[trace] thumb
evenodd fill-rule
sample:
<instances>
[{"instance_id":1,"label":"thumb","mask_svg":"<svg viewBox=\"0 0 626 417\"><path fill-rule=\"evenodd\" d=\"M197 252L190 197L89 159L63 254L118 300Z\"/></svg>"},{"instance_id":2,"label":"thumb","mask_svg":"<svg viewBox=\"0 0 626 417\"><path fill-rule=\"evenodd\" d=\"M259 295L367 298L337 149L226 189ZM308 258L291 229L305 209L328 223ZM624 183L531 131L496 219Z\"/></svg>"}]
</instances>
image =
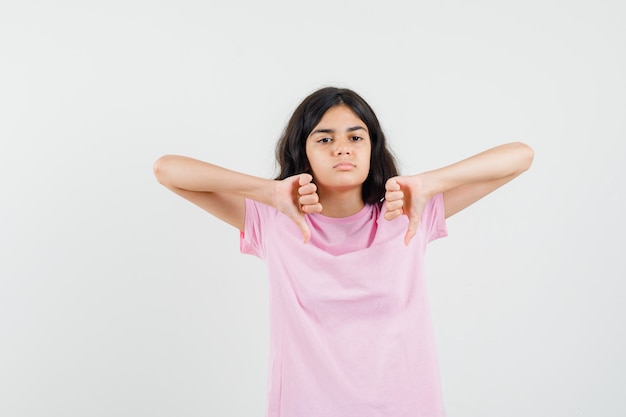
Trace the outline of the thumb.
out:
<instances>
[{"instance_id":1,"label":"thumb","mask_svg":"<svg viewBox=\"0 0 626 417\"><path fill-rule=\"evenodd\" d=\"M280 194L280 204L276 207L297 225L301 232L303 237L303 243L307 243L309 241L311 234L310 230L305 220L304 214L298 200L298 188L304 186L312 181L312 176L305 173L301 174L297 174L282 180L283 184L287 185L287 188L283 187Z\"/></svg>"},{"instance_id":2,"label":"thumb","mask_svg":"<svg viewBox=\"0 0 626 417\"><path fill-rule=\"evenodd\" d=\"M309 228L304 218L304 215L300 209L300 211L297 216L294 220L300 229L302 233L303 237L303 243L307 244L310 239L311 233ZM306 173L299 174L298 183L300 187L308 184L312 182L313 178L310 174Z\"/></svg>"},{"instance_id":3,"label":"thumb","mask_svg":"<svg viewBox=\"0 0 626 417\"><path fill-rule=\"evenodd\" d=\"M416 235L420 220L421 214L422 213L416 214L414 213L409 216L409 223L407 231L405 235L404 243L408 246L410 242L411 239Z\"/></svg>"},{"instance_id":4,"label":"thumb","mask_svg":"<svg viewBox=\"0 0 626 417\"><path fill-rule=\"evenodd\" d=\"M418 194L419 195L410 195L410 201L411 199L410 207L406 214L409 219L409 223L407 232L405 236L405 245L409 244L411 239L416 235L425 206L428 199L426 196L422 196Z\"/></svg>"},{"instance_id":5,"label":"thumb","mask_svg":"<svg viewBox=\"0 0 626 417\"><path fill-rule=\"evenodd\" d=\"M303 242L305 245L309 241L311 236L311 232L306 222L302 213L298 213L295 218L291 219L294 221L301 231L303 238Z\"/></svg>"}]
</instances>

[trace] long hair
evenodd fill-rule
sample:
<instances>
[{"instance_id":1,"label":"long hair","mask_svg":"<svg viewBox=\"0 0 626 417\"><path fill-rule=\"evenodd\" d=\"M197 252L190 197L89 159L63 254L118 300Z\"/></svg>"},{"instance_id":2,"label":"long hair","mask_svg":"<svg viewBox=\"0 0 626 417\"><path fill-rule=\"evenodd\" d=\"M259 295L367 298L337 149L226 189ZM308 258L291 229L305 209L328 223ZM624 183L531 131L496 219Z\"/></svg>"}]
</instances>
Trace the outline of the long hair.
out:
<instances>
[{"instance_id":1,"label":"long hair","mask_svg":"<svg viewBox=\"0 0 626 417\"><path fill-rule=\"evenodd\" d=\"M342 104L346 105L352 109L368 128L371 141L370 171L362 187L362 197L365 204L376 204L384 197L386 180L398 174L395 158L387 146L385 137L379 122L373 110L363 98L353 91L345 88L325 87L314 92L304 99L294 112L283 132L276 146L276 157L280 172L276 179L282 179L308 171L310 166L306 153L306 142L307 138L326 112L332 107Z\"/></svg>"}]
</instances>

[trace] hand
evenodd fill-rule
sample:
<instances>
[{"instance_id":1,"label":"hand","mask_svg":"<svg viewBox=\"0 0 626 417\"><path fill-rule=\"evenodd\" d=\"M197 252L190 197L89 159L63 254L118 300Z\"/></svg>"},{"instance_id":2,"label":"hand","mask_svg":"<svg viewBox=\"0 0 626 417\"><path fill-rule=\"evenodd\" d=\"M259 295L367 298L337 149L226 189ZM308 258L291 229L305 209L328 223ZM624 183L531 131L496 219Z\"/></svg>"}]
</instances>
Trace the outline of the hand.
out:
<instances>
[{"instance_id":1,"label":"hand","mask_svg":"<svg viewBox=\"0 0 626 417\"><path fill-rule=\"evenodd\" d=\"M416 234L424 207L431 196L426 193L421 177L416 176L399 176L391 178L386 182L385 205L386 208L385 219L392 220L404 214L409 218L409 225L404 240L405 245L408 245L410 241Z\"/></svg>"},{"instance_id":2,"label":"hand","mask_svg":"<svg viewBox=\"0 0 626 417\"><path fill-rule=\"evenodd\" d=\"M309 174L303 173L275 182L275 197L274 206L280 211L289 217L301 229L304 244L309 241L311 234L310 230L304 219L304 215L308 213L320 213L322 210L322 206L319 202L319 198L316 185L312 181L313 177Z\"/></svg>"}]
</instances>

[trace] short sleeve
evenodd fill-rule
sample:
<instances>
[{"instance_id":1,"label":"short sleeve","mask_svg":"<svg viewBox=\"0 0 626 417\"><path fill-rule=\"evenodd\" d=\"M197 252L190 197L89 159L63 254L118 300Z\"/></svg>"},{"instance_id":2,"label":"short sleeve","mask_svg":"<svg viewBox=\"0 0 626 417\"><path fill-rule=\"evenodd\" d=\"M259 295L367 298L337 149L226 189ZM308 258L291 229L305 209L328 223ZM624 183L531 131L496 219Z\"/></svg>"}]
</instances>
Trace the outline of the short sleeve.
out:
<instances>
[{"instance_id":1,"label":"short sleeve","mask_svg":"<svg viewBox=\"0 0 626 417\"><path fill-rule=\"evenodd\" d=\"M264 252L263 238L264 220L262 213L263 208L261 204L249 199L245 199L245 214L244 231L240 232L240 252L244 254L248 254L263 258Z\"/></svg>"},{"instance_id":2,"label":"short sleeve","mask_svg":"<svg viewBox=\"0 0 626 417\"><path fill-rule=\"evenodd\" d=\"M426 238L426 242L430 242L439 238L446 237L448 234L445 218L445 209L444 207L443 192L432 197L427 203L422 214L419 226L423 228Z\"/></svg>"}]
</instances>

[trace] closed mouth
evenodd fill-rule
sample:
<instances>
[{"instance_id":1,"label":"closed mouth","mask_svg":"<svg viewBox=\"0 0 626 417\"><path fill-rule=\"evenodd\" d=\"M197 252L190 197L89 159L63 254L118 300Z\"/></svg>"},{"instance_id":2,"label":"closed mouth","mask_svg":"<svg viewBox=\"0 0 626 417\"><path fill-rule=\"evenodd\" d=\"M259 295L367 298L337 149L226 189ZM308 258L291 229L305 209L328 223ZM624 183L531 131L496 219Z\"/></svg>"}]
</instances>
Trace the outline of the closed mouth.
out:
<instances>
[{"instance_id":1,"label":"closed mouth","mask_svg":"<svg viewBox=\"0 0 626 417\"><path fill-rule=\"evenodd\" d=\"M346 161L343 161L332 167L335 168L353 168L357 166L355 164Z\"/></svg>"}]
</instances>

